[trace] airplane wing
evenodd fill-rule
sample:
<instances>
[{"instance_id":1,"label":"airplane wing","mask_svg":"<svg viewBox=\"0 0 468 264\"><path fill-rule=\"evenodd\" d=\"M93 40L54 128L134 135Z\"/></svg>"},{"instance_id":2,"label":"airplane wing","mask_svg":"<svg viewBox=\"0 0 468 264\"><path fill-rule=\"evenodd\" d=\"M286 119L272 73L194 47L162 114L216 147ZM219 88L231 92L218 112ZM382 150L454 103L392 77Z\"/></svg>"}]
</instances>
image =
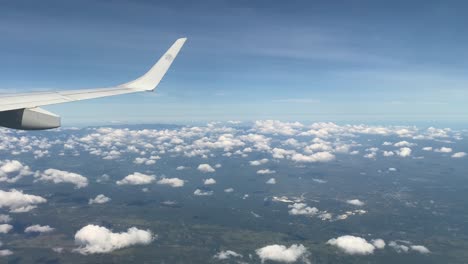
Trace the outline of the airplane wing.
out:
<instances>
[{"instance_id":1,"label":"airplane wing","mask_svg":"<svg viewBox=\"0 0 468 264\"><path fill-rule=\"evenodd\" d=\"M53 92L37 92L21 94L16 94L0 95L0 126L26 130L54 128L60 126L60 118L57 116L37 107L42 106L83 100L117 95L148 91L153 91L158 85L176 57L186 40L186 38L181 38L176 41L149 71L140 77L134 80L114 87L105 88L59 91ZM49 122L45 116L58 117L58 123L55 117L55 124ZM37 120L36 116L43 116L44 120ZM33 122L31 118L36 120L38 124L26 124Z\"/></svg>"}]
</instances>

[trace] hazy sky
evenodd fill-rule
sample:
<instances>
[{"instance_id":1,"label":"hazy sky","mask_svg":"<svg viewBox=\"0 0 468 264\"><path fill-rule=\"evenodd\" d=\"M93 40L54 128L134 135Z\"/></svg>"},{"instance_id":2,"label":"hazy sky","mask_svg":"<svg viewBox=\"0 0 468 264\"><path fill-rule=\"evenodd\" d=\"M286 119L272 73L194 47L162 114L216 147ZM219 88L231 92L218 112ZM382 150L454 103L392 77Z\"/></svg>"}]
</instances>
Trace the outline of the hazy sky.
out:
<instances>
[{"instance_id":1,"label":"hazy sky","mask_svg":"<svg viewBox=\"0 0 468 264\"><path fill-rule=\"evenodd\" d=\"M270 1L74 1L15 1L2 1L0 12L0 91L7 92L105 87L125 82L145 72L178 37L188 37L188 41L155 94L140 94L46 107L63 116L65 124L120 122L157 122L174 123L216 120L242 120L269 119L308 121L369 122L467 121L468 113L468 21L466 1Z\"/></svg>"}]
</instances>

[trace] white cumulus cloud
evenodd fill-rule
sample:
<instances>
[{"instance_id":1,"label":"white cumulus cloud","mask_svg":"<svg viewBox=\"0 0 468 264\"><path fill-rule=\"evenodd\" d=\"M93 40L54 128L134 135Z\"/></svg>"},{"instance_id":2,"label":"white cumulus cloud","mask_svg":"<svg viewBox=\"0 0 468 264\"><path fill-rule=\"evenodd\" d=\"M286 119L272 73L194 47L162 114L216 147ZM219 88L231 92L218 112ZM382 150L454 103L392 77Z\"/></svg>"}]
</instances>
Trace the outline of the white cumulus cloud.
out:
<instances>
[{"instance_id":1,"label":"white cumulus cloud","mask_svg":"<svg viewBox=\"0 0 468 264\"><path fill-rule=\"evenodd\" d=\"M157 184L164 185L168 185L174 188L183 187L185 182L182 180L178 178L161 178L157 183Z\"/></svg>"},{"instance_id":2,"label":"white cumulus cloud","mask_svg":"<svg viewBox=\"0 0 468 264\"><path fill-rule=\"evenodd\" d=\"M204 181L204 185L212 185L216 184L216 180L212 178L208 178L210 179L205 179Z\"/></svg>"},{"instance_id":3,"label":"white cumulus cloud","mask_svg":"<svg viewBox=\"0 0 468 264\"><path fill-rule=\"evenodd\" d=\"M26 227L24 231L26 233L44 233L51 232L55 229L47 225L43 226L39 225L33 225Z\"/></svg>"},{"instance_id":4,"label":"white cumulus cloud","mask_svg":"<svg viewBox=\"0 0 468 264\"><path fill-rule=\"evenodd\" d=\"M108 202L112 199L102 194L100 194L98 195L94 198L93 199L89 199L89 204L103 204Z\"/></svg>"},{"instance_id":5,"label":"white cumulus cloud","mask_svg":"<svg viewBox=\"0 0 468 264\"><path fill-rule=\"evenodd\" d=\"M455 158L462 158L466 156L467 154L464 152L459 152L455 153L450 157Z\"/></svg>"},{"instance_id":6,"label":"white cumulus cloud","mask_svg":"<svg viewBox=\"0 0 468 264\"><path fill-rule=\"evenodd\" d=\"M301 244L299 245L294 244L289 247L283 245L273 244L275 245L270 245L257 249L256 253L260 258L263 264L267 260L286 263L292 263L297 261L301 259L307 262L306 259L309 254L308 250Z\"/></svg>"},{"instance_id":7,"label":"white cumulus cloud","mask_svg":"<svg viewBox=\"0 0 468 264\"><path fill-rule=\"evenodd\" d=\"M240 254L235 252L235 251L230 250L226 250L224 251L220 251L212 257L218 260L225 260L233 257L237 257L241 258L244 257Z\"/></svg>"},{"instance_id":8,"label":"white cumulus cloud","mask_svg":"<svg viewBox=\"0 0 468 264\"><path fill-rule=\"evenodd\" d=\"M342 236L328 240L327 244L335 246L347 254L356 255L365 255L372 254L376 248L373 244L369 243L366 239L359 237L348 235L344 235L346 236Z\"/></svg>"},{"instance_id":9,"label":"white cumulus cloud","mask_svg":"<svg viewBox=\"0 0 468 264\"><path fill-rule=\"evenodd\" d=\"M70 183L74 184L76 188L82 188L87 186L88 184L88 179L85 177L79 174L55 169L48 169L43 172L37 172L34 176L37 180L46 182L61 183Z\"/></svg>"},{"instance_id":10,"label":"white cumulus cloud","mask_svg":"<svg viewBox=\"0 0 468 264\"><path fill-rule=\"evenodd\" d=\"M27 212L37 207L37 205L43 203L47 202L47 200L40 196L25 194L17 190L13 189L9 191L0 190L0 208L9 208L10 212L17 213L23 212Z\"/></svg>"},{"instance_id":11,"label":"white cumulus cloud","mask_svg":"<svg viewBox=\"0 0 468 264\"><path fill-rule=\"evenodd\" d=\"M147 230L142 230L135 227L129 228L127 232L115 233L108 229L107 228L95 225L87 225L75 233L75 242L80 247L75 250L82 254L108 253L119 249L139 244L146 245L152 242L155 237L153 235L151 231Z\"/></svg>"},{"instance_id":12,"label":"white cumulus cloud","mask_svg":"<svg viewBox=\"0 0 468 264\"><path fill-rule=\"evenodd\" d=\"M200 164L197 169L202 172L204 173L208 173L215 172L215 169L208 164Z\"/></svg>"},{"instance_id":13,"label":"white cumulus cloud","mask_svg":"<svg viewBox=\"0 0 468 264\"><path fill-rule=\"evenodd\" d=\"M13 226L9 224L0 224L0 233L1 233L5 234L10 232L13 228Z\"/></svg>"},{"instance_id":14,"label":"white cumulus cloud","mask_svg":"<svg viewBox=\"0 0 468 264\"><path fill-rule=\"evenodd\" d=\"M358 199L353 199L351 200L350 200L345 201L349 204L356 206L364 206L362 205L366 204Z\"/></svg>"},{"instance_id":15,"label":"white cumulus cloud","mask_svg":"<svg viewBox=\"0 0 468 264\"><path fill-rule=\"evenodd\" d=\"M121 180L117 181L117 185L142 185L149 184L155 181L156 179L154 175L147 175L142 173L136 172L127 176Z\"/></svg>"}]
</instances>

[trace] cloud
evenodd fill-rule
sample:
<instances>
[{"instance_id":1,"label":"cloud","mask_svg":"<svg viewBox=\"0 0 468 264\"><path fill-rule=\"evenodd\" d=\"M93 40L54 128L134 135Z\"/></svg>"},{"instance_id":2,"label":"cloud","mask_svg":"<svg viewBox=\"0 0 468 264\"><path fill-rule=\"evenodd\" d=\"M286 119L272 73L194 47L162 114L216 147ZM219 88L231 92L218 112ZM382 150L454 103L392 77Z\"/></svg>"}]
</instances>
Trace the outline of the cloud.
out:
<instances>
[{"instance_id":1,"label":"cloud","mask_svg":"<svg viewBox=\"0 0 468 264\"><path fill-rule=\"evenodd\" d=\"M376 248L374 245L368 242L364 238L348 235L344 235L346 236L342 236L328 240L327 244L335 246L347 254L354 255L368 255L373 253Z\"/></svg>"},{"instance_id":2,"label":"cloud","mask_svg":"<svg viewBox=\"0 0 468 264\"><path fill-rule=\"evenodd\" d=\"M197 169L202 172L204 173L208 173L215 172L215 169L208 164L200 164Z\"/></svg>"},{"instance_id":3,"label":"cloud","mask_svg":"<svg viewBox=\"0 0 468 264\"><path fill-rule=\"evenodd\" d=\"M107 228L95 225L87 225L75 233L75 242L80 247L75 250L82 254L108 253L119 249L139 244L144 245L150 244L155 238L150 230L142 230L135 227L129 228L127 232L115 233L108 229Z\"/></svg>"},{"instance_id":4,"label":"cloud","mask_svg":"<svg viewBox=\"0 0 468 264\"><path fill-rule=\"evenodd\" d=\"M212 178L208 178L210 179L205 179L204 181L204 185L212 185L216 184L216 180Z\"/></svg>"},{"instance_id":5,"label":"cloud","mask_svg":"<svg viewBox=\"0 0 468 264\"><path fill-rule=\"evenodd\" d=\"M226 251L221 251L214 255L213 258L219 260L224 260L228 259L232 257L237 257L241 258L243 257L242 255L235 252L231 250L224 250Z\"/></svg>"},{"instance_id":6,"label":"cloud","mask_svg":"<svg viewBox=\"0 0 468 264\"><path fill-rule=\"evenodd\" d=\"M23 231L26 233L45 233L54 231L55 229L51 227L48 225L44 226L38 225L31 225L33 226L29 226Z\"/></svg>"},{"instance_id":7,"label":"cloud","mask_svg":"<svg viewBox=\"0 0 468 264\"><path fill-rule=\"evenodd\" d=\"M267 182L266 180L266 184L273 184L271 185L276 184L276 179L274 178L270 178Z\"/></svg>"},{"instance_id":8,"label":"cloud","mask_svg":"<svg viewBox=\"0 0 468 264\"><path fill-rule=\"evenodd\" d=\"M7 223L11 222L12 218L8 215L2 214L0 214L0 223Z\"/></svg>"},{"instance_id":9,"label":"cloud","mask_svg":"<svg viewBox=\"0 0 468 264\"><path fill-rule=\"evenodd\" d=\"M431 253L429 249L427 247L420 245L413 245L410 241L406 241L400 240L402 241L391 241L389 244L389 246L399 253L405 253L409 251L410 250L423 254L427 254Z\"/></svg>"},{"instance_id":10,"label":"cloud","mask_svg":"<svg viewBox=\"0 0 468 264\"><path fill-rule=\"evenodd\" d=\"M264 158L265 159L250 161L250 163L249 161L250 165L255 166L257 166L265 164L268 162L268 159Z\"/></svg>"},{"instance_id":11,"label":"cloud","mask_svg":"<svg viewBox=\"0 0 468 264\"><path fill-rule=\"evenodd\" d=\"M395 241L391 241L389 244L389 246L397 251L398 253L407 252L409 251L409 247L405 245L399 244Z\"/></svg>"},{"instance_id":12,"label":"cloud","mask_svg":"<svg viewBox=\"0 0 468 264\"><path fill-rule=\"evenodd\" d=\"M303 126L301 123L297 122L291 123L278 121L276 120L266 120L264 121L256 121L253 129L258 131L259 133L266 134L274 134L285 135L289 136L294 135L299 132L295 129L302 128Z\"/></svg>"},{"instance_id":13,"label":"cloud","mask_svg":"<svg viewBox=\"0 0 468 264\"><path fill-rule=\"evenodd\" d=\"M363 206L366 204L358 199L353 199L351 200L347 200L346 203L356 206Z\"/></svg>"},{"instance_id":14,"label":"cloud","mask_svg":"<svg viewBox=\"0 0 468 264\"><path fill-rule=\"evenodd\" d=\"M306 262L307 262L306 258L308 257L309 253L307 249L301 244L300 245L292 244L289 248L283 245L273 244L275 245L270 245L257 249L256 253L260 258L263 263L268 260L279 262L288 263L292 263L297 261L301 259Z\"/></svg>"},{"instance_id":15,"label":"cloud","mask_svg":"<svg viewBox=\"0 0 468 264\"><path fill-rule=\"evenodd\" d=\"M462 158L466 156L467 154L464 152L459 152L455 153L450 157L455 158Z\"/></svg>"},{"instance_id":16,"label":"cloud","mask_svg":"<svg viewBox=\"0 0 468 264\"><path fill-rule=\"evenodd\" d=\"M423 147L422 150L427 151L431 151L434 149L431 147Z\"/></svg>"},{"instance_id":17,"label":"cloud","mask_svg":"<svg viewBox=\"0 0 468 264\"><path fill-rule=\"evenodd\" d=\"M302 203L295 203L291 205L288 205L288 208L290 208L289 213L291 215L300 215L313 216L320 212L319 211L316 207L310 207L306 205L308 204Z\"/></svg>"},{"instance_id":18,"label":"cloud","mask_svg":"<svg viewBox=\"0 0 468 264\"><path fill-rule=\"evenodd\" d=\"M276 171L268 169L260 169L262 170L258 170L257 173L258 174L264 175L265 174L272 174L276 173Z\"/></svg>"},{"instance_id":19,"label":"cloud","mask_svg":"<svg viewBox=\"0 0 468 264\"><path fill-rule=\"evenodd\" d=\"M412 151L410 148L406 147L402 148L401 147L399 151L397 151L397 154L401 157L407 157L411 155Z\"/></svg>"},{"instance_id":20,"label":"cloud","mask_svg":"<svg viewBox=\"0 0 468 264\"><path fill-rule=\"evenodd\" d=\"M13 226L8 224L0 224L0 233L1 233L5 234L10 232L13 228Z\"/></svg>"},{"instance_id":21,"label":"cloud","mask_svg":"<svg viewBox=\"0 0 468 264\"><path fill-rule=\"evenodd\" d=\"M104 196L106 195L100 194L98 195L93 199L89 199L89 202L87 202L91 205L92 204L103 204L108 202L111 201L111 198Z\"/></svg>"},{"instance_id":22,"label":"cloud","mask_svg":"<svg viewBox=\"0 0 468 264\"><path fill-rule=\"evenodd\" d=\"M424 246L420 245L412 245L410 246L411 250L418 252L422 254L426 254L430 253L429 249Z\"/></svg>"},{"instance_id":23,"label":"cloud","mask_svg":"<svg viewBox=\"0 0 468 264\"><path fill-rule=\"evenodd\" d=\"M381 249L385 248L386 244L384 240L382 239L375 239L371 241L375 248L377 249Z\"/></svg>"},{"instance_id":24,"label":"cloud","mask_svg":"<svg viewBox=\"0 0 468 264\"><path fill-rule=\"evenodd\" d=\"M331 161L335 159L335 155L334 155L329 152L318 152L311 155L306 155L298 153L292 155L291 160L298 162L326 162Z\"/></svg>"},{"instance_id":25,"label":"cloud","mask_svg":"<svg viewBox=\"0 0 468 264\"><path fill-rule=\"evenodd\" d=\"M394 144L395 147L411 147L415 145L414 143L410 143L406 141L401 141Z\"/></svg>"},{"instance_id":26,"label":"cloud","mask_svg":"<svg viewBox=\"0 0 468 264\"><path fill-rule=\"evenodd\" d=\"M12 251L7 249L2 249L4 250L0 250L0 257L5 256L9 256L13 254L13 253Z\"/></svg>"},{"instance_id":27,"label":"cloud","mask_svg":"<svg viewBox=\"0 0 468 264\"><path fill-rule=\"evenodd\" d=\"M196 189L194 192L194 195L199 196L209 196L213 195L214 192L212 191L204 191L200 189Z\"/></svg>"},{"instance_id":28,"label":"cloud","mask_svg":"<svg viewBox=\"0 0 468 264\"><path fill-rule=\"evenodd\" d=\"M228 188L223 190L225 191L223 192L230 193L234 191L234 189L232 188Z\"/></svg>"},{"instance_id":29,"label":"cloud","mask_svg":"<svg viewBox=\"0 0 468 264\"><path fill-rule=\"evenodd\" d=\"M29 167L24 165L20 162L16 160L3 160L5 161L0 161L0 182L4 182L13 183L17 181L23 177L26 176L33 174Z\"/></svg>"},{"instance_id":30,"label":"cloud","mask_svg":"<svg viewBox=\"0 0 468 264\"><path fill-rule=\"evenodd\" d=\"M436 152L445 153L450 153L452 152L452 148L446 147L442 147L438 149L433 150Z\"/></svg>"},{"instance_id":31,"label":"cloud","mask_svg":"<svg viewBox=\"0 0 468 264\"><path fill-rule=\"evenodd\" d=\"M66 171L59 170L55 169L48 169L43 172L37 172L34 176L37 180L47 182L52 182L56 184L59 183L70 183L74 184L76 188L82 188L87 186L88 184L88 179L82 175Z\"/></svg>"},{"instance_id":32,"label":"cloud","mask_svg":"<svg viewBox=\"0 0 468 264\"><path fill-rule=\"evenodd\" d=\"M156 179L154 175L147 175L142 173L136 172L134 173L129 175L124 178L123 179L116 182L117 185L142 185L149 184L155 181Z\"/></svg>"},{"instance_id":33,"label":"cloud","mask_svg":"<svg viewBox=\"0 0 468 264\"><path fill-rule=\"evenodd\" d=\"M168 185L174 188L183 187L185 182L182 180L178 178L161 178L157 183L157 184L164 185Z\"/></svg>"},{"instance_id":34,"label":"cloud","mask_svg":"<svg viewBox=\"0 0 468 264\"><path fill-rule=\"evenodd\" d=\"M6 207L10 209L10 212L17 213L23 212L27 212L37 207L37 205L48 201L42 197L34 195L25 194L17 190L13 189L9 191L0 190L0 208Z\"/></svg>"}]
</instances>

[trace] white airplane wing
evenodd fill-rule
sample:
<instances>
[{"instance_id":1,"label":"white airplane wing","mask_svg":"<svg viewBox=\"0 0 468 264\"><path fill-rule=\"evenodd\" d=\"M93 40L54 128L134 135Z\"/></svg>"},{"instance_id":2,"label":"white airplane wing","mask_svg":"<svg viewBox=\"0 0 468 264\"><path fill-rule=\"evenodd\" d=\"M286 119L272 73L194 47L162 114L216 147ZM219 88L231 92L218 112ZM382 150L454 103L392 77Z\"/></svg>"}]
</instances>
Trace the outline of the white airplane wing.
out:
<instances>
[{"instance_id":1,"label":"white airplane wing","mask_svg":"<svg viewBox=\"0 0 468 264\"><path fill-rule=\"evenodd\" d=\"M38 107L42 106L83 100L117 95L148 91L153 91L158 85L176 57L186 40L186 38L181 38L176 41L149 71L140 77L134 80L114 87L105 88L59 91L53 92L36 92L21 94L14 94L0 95L0 126L3 126L20 129L44 129L57 127L57 123L48 125L48 121L41 122L40 119L38 124L25 124L33 122L29 118L25 118L28 112L30 117L46 115L56 116ZM29 119L20 121L13 122L15 118ZM58 120L58 126L60 126L60 120Z\"/></svg>"}]
</instances>

